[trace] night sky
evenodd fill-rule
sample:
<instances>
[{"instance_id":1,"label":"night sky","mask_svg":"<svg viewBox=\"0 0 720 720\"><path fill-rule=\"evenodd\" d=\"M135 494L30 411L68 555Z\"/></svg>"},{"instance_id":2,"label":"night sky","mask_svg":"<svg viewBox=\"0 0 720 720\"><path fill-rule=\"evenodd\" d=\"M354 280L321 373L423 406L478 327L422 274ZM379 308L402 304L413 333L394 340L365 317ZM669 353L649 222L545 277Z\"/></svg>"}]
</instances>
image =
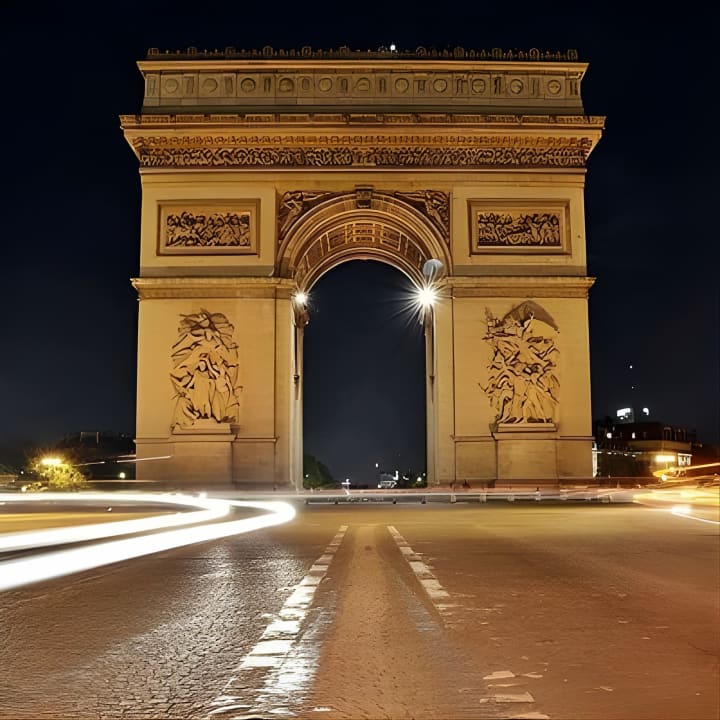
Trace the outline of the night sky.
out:
<instances>
[{"instance_id":1,"label":"night sky","mask_svg":"<svg viewBox=\"0 0 720 720\"><path fill-rule=\"evenodd\" d=\"M129 2L109 4L4 2L0 14L3 31L3 210L0 234L4 306L0 318L0 398L0 450L25 442L46 446L80 429L134 433L137 301L129 279L138 275L140 186L137 162L120 129L119 115L140 112L143 82L136 64L150 49L300 47L368 49L395 43L399 48L446 47L560 50L575 48L589 67L582 85L585 114L607 116L606 129L587 166L586 205L589 275L598 278L590 296L593 414L596 419L627 405L649 406L652 419L695 429L700 442L720 442L720 294L718 278L717 175L710 158L715 146L714 89L717 83L711 3L702 9L627 16L595 3L563 12L557 3L456 4L390 3L241 3ZM424 400L422 338L419 327L386 313L406 284L402 275L376 263L352 262L331 272L317 285L307 343L306 444L337 476L362 475L376 462L414 466L424 458ZM347 339L335 319L349 320L358 332ZM373 289L374 300L358 306L364 290Z\"/></svg>"}]
</instances>

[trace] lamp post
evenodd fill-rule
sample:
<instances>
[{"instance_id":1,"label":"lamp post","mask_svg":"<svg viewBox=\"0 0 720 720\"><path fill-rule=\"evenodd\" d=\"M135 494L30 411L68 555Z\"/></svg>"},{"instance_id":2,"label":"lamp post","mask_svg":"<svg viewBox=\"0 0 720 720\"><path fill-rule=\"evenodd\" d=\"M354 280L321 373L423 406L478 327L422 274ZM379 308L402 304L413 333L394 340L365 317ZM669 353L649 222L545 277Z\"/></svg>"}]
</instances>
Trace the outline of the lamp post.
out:
<instances>
[{"instance_id":1,"label":"lamp post","mask_svg":"<svg viewBox=\"0 0 720 720\"><path fill-rule=\"evenodd\" d=\"M445 270L443 263L439 260L432 258L425 262L422 269L423 279L422 285L417 288L417 300L420 311L420 320L423 325L426 339L426 362L427 384L426 390L427 406L427 415L426 419L427 431L427 445L426 449L428 485L437 484L437 472L436 463L437 459L436 444L437 421L436 384L436 331L435 306L439 296L439 283L444 276Z\"/></svg>"},{"instance_id":2,"label":"lamp post","mask_svg":"<svg viewBox=\"0 0 720 720\"><path fill-rule=\"evenodd\" d=\"M303 488L303 445L302 441L303 409L302 374L304 329L309 322L308 301L310 296L304 291L299 289L291 296L291 301L293 328L293 358L294 416L294 427L291 437L291 476L297 491Z\"/></svg>"}]
</instances>

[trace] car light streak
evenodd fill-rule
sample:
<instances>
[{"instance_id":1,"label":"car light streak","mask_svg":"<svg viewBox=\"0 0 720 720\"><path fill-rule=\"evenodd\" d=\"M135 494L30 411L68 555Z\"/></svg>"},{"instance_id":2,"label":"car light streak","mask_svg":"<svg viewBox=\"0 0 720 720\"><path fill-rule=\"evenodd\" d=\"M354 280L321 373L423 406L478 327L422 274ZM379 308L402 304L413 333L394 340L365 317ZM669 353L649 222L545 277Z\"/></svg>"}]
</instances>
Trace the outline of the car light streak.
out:
<instances>
[{"instance_id":1,"label":"car light streak","mask_svg":"<svg viewBox=\"0 0 720 720\"><path fill-rule=\"evenodd\" d=\"M686 505L673 505L669 511L673 514L682 515L689 515L692 511L690 505L684 504Z\"/></svg>"},{"instance_id":2,"label":"car light streak","mask_svg":"<svg viewBox=\"0 0 720 720\"><path fill-rule=\"evenodd\" d=\"M102 566L175 548L236 535L288 522L296 515L292 505L284 502L237 501L225 500L228 505L265 511L264 515L235 521L217 522L200 526L163 531L151 535L110 541L88 546L39 554L31 557L10 560L0 563L0 591L9 590L37 582L52 579Z\"/></svg>"},{"instance_id":3,"label":"car light streak","mask_svg":"<svg viewBox=\"0 0 720 720\"><path fill-rule=\"evenodd\" d=\"M668 512L674 516L706 523L716 526L720 525L720 521L699 517L697 513L720 510L720 494L716 488L662 488L660 489L653 489L648 492L639 493L634 496L634 502Z\"/></svg>"},{"instance_id":4,"label":"car light streak","mask_svg":"<svg viewBox=\"0 0 720 720\"><path fill-rule=\"evenodd\" d=\"M9 533L0 535L0 552L11 551L86 541L140 532L146 532L175 526L192 524L220 519L228 514L232 508L227 501L217 499L213 500L183 495L173 495L82 493L76 493L69 497L67 493L41 493L43 494L18 496L11 494L0 494L0 503L38 501L87 501L100 502L114 505L122 501L138 502L144 504L164 504L177 506L206 508L198 511L130 520L92 524L88 525Z\"/></svg>"}]
</instances>

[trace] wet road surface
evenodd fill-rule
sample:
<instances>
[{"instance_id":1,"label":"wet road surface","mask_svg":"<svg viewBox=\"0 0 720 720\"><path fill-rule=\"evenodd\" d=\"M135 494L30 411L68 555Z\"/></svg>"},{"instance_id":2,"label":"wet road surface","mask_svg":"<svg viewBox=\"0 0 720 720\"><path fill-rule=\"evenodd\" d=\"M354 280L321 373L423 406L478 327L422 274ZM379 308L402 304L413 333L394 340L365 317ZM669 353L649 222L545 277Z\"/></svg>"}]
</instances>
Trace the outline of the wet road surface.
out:
<instances>
[{"instance_id":1,"label":"wet road surface","mask_svg":"<svg viewBox=\"0 0 720 720\"><path fill-rule=\"evenodd\" d=\"M0 716L1 720L120 718L143 719L273 717L328 718L517 718L717 720L720 710L718 653L720 648L720 538L716 525L693 522L661 510L635 506L483 505L470 503L414 505L373 504L299 506L294 522L244 535L173 550L0 594Z\"/></svg>"}]
</instances>

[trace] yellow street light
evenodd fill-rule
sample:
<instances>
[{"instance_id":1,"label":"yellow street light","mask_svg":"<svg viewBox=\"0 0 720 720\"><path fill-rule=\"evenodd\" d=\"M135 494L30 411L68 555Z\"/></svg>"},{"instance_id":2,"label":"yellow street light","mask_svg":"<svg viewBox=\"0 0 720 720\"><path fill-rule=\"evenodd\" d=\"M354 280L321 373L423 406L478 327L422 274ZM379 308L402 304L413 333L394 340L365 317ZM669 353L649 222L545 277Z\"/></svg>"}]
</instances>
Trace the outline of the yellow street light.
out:
<instances>
[{"instance_id":1,"label":"yellow street light","mask_svg":"<svg viewBox=\"0 0 720 720\"><path fill-rule=\"evenodd\" d=\"M40 460L40 464L47 467L55 467L59 466L63 464L62 458L54 457L44 457Z\"/></svg>"}]
</instances>

